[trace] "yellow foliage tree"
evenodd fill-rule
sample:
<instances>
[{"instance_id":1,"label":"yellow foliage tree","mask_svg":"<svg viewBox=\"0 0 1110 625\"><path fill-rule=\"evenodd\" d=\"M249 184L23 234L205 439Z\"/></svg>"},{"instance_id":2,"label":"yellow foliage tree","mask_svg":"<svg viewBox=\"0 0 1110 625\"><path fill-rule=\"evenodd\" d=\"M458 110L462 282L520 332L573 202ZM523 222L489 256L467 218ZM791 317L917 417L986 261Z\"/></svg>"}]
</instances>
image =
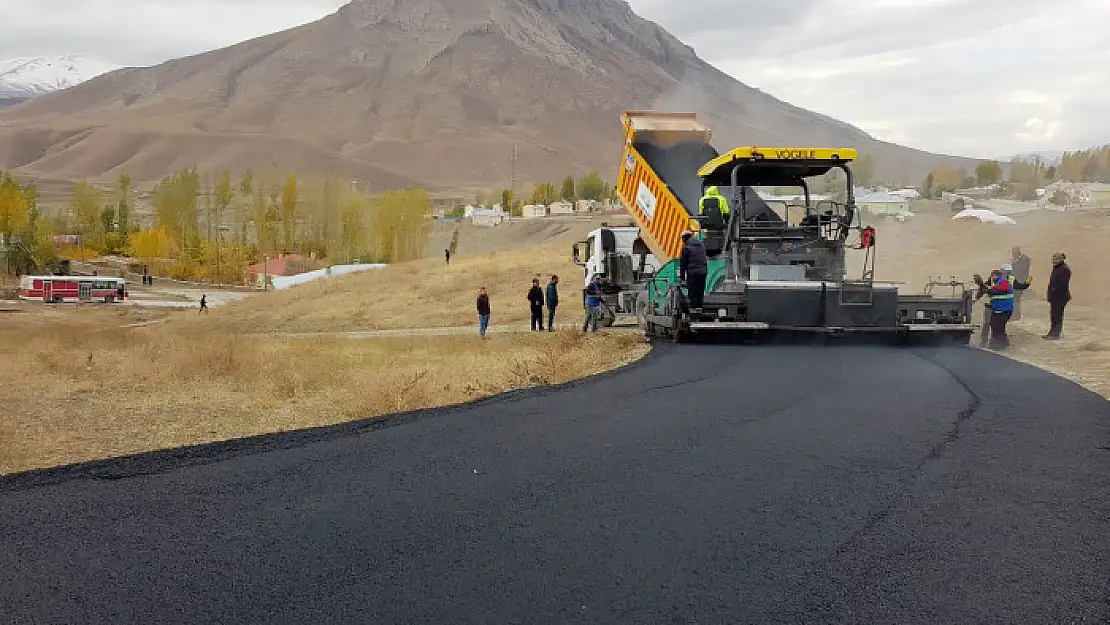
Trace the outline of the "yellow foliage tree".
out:
<instances>
[{"instance_id":1,"label":"yellow foliage tree","mask_svg":"<svg viewBox=\"0 0 1110 625\"><path fill-rule=\"evenodd\" d=\"M549 205L555 202L558 198L558 191L552 182L545 182L536 186L531 197L531 203L538 205Z\"/></svg>"},{"instance_id":2,"label":"yellow foliage tree","mask_svg":"<svg viewBox=\"0 0 1110 625\"><path fill-rule=\"evenodd\" d=\"M5 173L0 180L0 235L7 238L24 231L29 223L28 203L24 191L16 181Z\"/></svg>"},{"instance_id":3,"label":"yellow foliage tree","mask_svg":"<svg viewBox=\"0 0 1110 625\"><path fill-rule=\"evenodd\" d=\"M428 218L432 212L432 204L427 192L421 189L408 189L386 192L373 205L371 213L371 229L373 234L377 259L392 262L398 262L416 259L422 255L427 241L428 231Z\"/></svg>"}]
</instances>

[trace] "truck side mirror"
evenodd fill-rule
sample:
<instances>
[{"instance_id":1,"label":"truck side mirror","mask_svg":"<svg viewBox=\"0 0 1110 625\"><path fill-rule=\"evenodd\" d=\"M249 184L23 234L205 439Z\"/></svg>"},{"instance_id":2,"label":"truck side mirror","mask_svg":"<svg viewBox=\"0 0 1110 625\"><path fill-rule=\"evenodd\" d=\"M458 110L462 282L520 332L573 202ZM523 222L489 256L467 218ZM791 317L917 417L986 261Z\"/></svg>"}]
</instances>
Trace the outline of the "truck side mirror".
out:
<instances>
[{"instance_id":1,"label":"truck side mirror","mask_svg":"<svg viewBox=\"0 0 1110 625\"><path fill-rule=\"evenodd\" d=\"M578 243L574 243L572 247L572 251L573 259L575 264L580 264L580 255Z\"/></svg>"}]
</instances>

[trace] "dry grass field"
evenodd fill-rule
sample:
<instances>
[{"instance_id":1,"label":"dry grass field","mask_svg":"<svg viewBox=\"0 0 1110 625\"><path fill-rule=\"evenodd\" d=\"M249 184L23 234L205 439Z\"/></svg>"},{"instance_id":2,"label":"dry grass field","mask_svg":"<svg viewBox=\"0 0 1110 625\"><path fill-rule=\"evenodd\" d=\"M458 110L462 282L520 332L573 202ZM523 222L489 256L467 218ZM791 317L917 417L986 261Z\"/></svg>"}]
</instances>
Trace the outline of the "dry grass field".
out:
<instances>
[{"instance_id":1,"label":"dry grass field","mask_svg":"<svg viewBox=\"0 0 1110 625\"><path fill-rule=\"evenodd\" d=\"M484 341L472 336L427 339L305 340L252 337L167 324L142 328L120 328L118 322L131 320L117 312L69 309L45 315L8 313L0 325L0 377L7 381L0 425L0 474L177 446L329 424L405 410L463 402L518 388L566 381L611 369L646 354L648 345L637 335L608 333L583 338L570 333L497 337Z\"/></svg>"},{"instance_id":2,"label":"dry grass field","mask_svg":"<svg viewBox=\"0 0 1110 625\"><path fill-rule=\"evenodd\" d=\"M439 257L313 282L290 289L262 294L218 308L206 317L184 318L181 323L193 327L249 332L291 332L346 331L477 325L475 302L479 287L486 286L491 298L491 325L528 322L529 312L526 294L535 276L546 286L552 272L560 276L561 322L581 321L581 291L583 284L583 270L571 262L569 245L552 244L478 256L464 256L453 259L449 266Z\"/></svg>"},{"instance_id":3,"label":"dry grass field","mask_svg":"<svg viewBox=\"0 0 1110 625\"><path fill-rule=\"evenodd\" d=\"M921 291L931 275L969 281L975 272L987 277L992 268L1009 261L1011 247L1019 245L1032 260L1034 284L1023 297L1023 319L1008 324L1013 346L1005 352L1009 357L1040 366L1078 382L1110 399L1110 275L1102 272L1107 256L1106 241L1110 241L1110 213L1094 211L1066 213L1039 211L1012 216L1018 224L1009 226L950 219L946 214L925 214L904 222L883 222L878 225L877 241L878 247L877 275L879 279L905 281L904 290ZM1063 339L1055 343L1039 338L1048 330L1048 307L1045 301L1045 290L1051 270L1050 256L1057 250L1066 252L1073 275L1071 287L1073 299L1066 310ZM858 272L859 255L853 254L854 266Z\"/></svg>"}]
</instances>

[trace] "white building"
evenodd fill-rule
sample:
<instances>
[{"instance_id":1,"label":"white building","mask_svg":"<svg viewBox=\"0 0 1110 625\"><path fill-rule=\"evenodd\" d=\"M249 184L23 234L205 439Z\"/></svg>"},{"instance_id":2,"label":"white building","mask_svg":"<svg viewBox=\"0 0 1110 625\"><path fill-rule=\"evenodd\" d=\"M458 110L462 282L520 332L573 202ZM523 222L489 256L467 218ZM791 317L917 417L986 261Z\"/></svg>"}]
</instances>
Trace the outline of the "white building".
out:
<instances>
[{"instance_id":1,"label":"white building","mask_svg":"<svg viewBox=\"0 0 1110 625\"><path fill-rule=\"evenodd\" d=\"M591 212L595 210L595 205L598 203L593 200L578 200L575 205L574 211L579 213L586 212Z\"/></svg>"},{"instance_id":2,"label":"white building","mask_svg":"<svg viewBox=\"0 0 1110 625\"><path fill-rule=\"evenodd\" d=\"M921 196L920 192L916 189L912 188L903 188L903 189L892 191L890 195L896 195L904 198L908 200L912 200L919 199Z\"/></svg>"},{"instance_id":3,"label":"white building","mask_svg":"<svg viewBox=\"0 0 1110 625\"><path fill-rule=\"evenodd\" d=\"M548 215L570 215L574 213L575 206L569 202L563 201L558 201L551 204L548 208Z\"/></svg>"},{"instance_id":4,"label":"white building","mask_svg":"<svg viewBox=\"0 0 1110 625\"><path fill-rule=\"evenodd\" d=\"M522 206L522 218L541 218L547 216L547 207L544 205L537 205L530 204Z\"/></svg>"},{"instance_id":5,"label":"white building","mask_svg":"<svg viewBox=\"0 0 1110 625\"><path fill-rule=\"evenodd\" d=\"M492 227L501 224L508 216L506 212L496 209L475 209L470 216L473 225L477 226Z\"/></svg>"},{"instance_id":6,"label":"white building","mask_svg":"<svg viewBox=\"0 0 1110 625\"><path fill-rule=\"evenodd\" d=\"M878 192L861 196L856 198L856 202L859 209L874 215L893 216L906 215L910 213L908 206L908 199L899 195L883 192Z\"/></svg>"}]
</instances>

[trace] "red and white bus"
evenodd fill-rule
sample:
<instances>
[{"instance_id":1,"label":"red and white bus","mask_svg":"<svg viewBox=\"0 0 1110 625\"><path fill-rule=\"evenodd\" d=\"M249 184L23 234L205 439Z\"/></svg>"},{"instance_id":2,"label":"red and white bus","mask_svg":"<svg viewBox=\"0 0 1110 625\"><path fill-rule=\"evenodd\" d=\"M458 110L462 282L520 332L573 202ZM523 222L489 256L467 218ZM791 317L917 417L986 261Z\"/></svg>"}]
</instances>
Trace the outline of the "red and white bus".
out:
<instances>
[{"instance_id":1,"label":"red and white bus","mask_svg":"<svg viewBox=\"0 0 1110 625\"><path fill-rule=\"evenodd\" d=\"M25 300L57 303L98 302L110 303L125 299L128 295L124 278L95 276L23 276L21 279L19 297Z\"/></svg>"}]
</instances>

